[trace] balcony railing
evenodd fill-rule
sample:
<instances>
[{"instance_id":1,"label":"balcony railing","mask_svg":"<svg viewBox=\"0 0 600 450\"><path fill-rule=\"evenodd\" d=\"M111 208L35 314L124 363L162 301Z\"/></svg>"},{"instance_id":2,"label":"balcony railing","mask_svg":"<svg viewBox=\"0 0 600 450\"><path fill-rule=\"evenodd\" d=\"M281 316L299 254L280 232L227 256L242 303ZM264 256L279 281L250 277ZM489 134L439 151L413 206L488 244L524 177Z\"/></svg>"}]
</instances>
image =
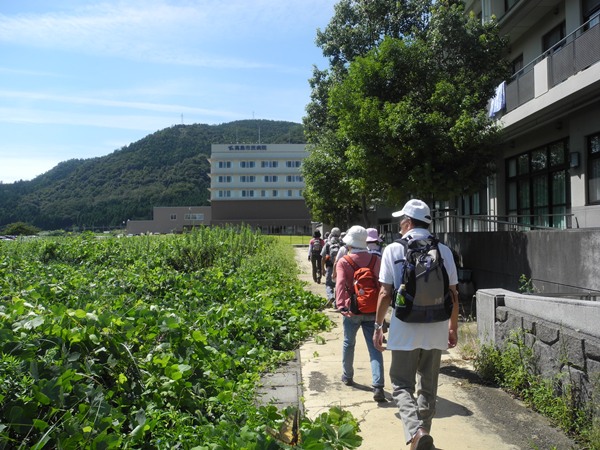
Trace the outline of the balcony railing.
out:
<instances>
[{"instance_id":1,"label":"balcony railing","mask_svg":"<svg viewBox=\"0 0 600 450\"><path fill-rule=\"evenodd\" d=\"M579 72L600 61L600 24L591 22L585 23L547 51L533 60L511 78L506 84L506 113L511 111L533 99L535 95L534 70L535 65L547 58L548 70L548 89L552 88Z\"/></svg>"},{"instance_id":2,"label":"balcony railing","mask_svg":"<svg viewBox=\"0 0 600 450\"><path fill-rule=\"evenodd\" d=\"M572 224L573 214L518 215L501 216L481 215L458 215L444 211L442 212L434 213L433 222L433 229L436 233L453 232L478 232L501 231L520 231L543 230L552 230L572 228ZM554 223L556 226L548 226L549 223Z\"/></svg>"}]
</instances>

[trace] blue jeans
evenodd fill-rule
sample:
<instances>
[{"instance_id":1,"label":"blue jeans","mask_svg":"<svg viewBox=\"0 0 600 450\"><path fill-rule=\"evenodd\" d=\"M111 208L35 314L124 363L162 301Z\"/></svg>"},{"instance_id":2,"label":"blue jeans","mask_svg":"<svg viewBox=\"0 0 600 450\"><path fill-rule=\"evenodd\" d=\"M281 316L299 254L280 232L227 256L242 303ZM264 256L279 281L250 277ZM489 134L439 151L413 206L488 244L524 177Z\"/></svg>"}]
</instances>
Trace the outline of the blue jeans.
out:
<instances>
[{"instance_id":1,"label":"blue jeans","mask_svg":"<svg viewBox=\"0 0 600 450\"><path fill-rule=\"evenodd\" d=\"M342 361L343 367L343 375L347 378L352 379L354 375L354 370L353 368L356 338L359 328L362 328L363 334L366 342L370 357L372 376L372 386L375 388L384 388L383 354L374 347L373 340L375 318L375 314L364 314L350 317L343 317L344 336Z\"/></svg>"}]
</instances>

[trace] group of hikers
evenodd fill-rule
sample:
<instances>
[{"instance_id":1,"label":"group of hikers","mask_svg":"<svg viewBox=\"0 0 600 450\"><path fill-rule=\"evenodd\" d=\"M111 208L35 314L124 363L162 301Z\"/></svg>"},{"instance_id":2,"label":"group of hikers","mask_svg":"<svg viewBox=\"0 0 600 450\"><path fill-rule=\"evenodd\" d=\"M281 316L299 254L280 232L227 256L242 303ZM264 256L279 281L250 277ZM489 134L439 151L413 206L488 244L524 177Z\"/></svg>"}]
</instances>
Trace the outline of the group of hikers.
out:
<instances>
[{"instance_id":1,"label":"group of hikers","mask_svg":"<svg viewBox=\"0 0 600 450\"><path fill-rule=\"evenodd\" d=\"M325 275L327 306L333 306L343 317L344 334L341 382L348 386L354 385L354 352L358 330L362 328L370 358L372 377L373 399L378 402L386 402L383 351L388 350L391 357L389 372L392 388L392 398L396 403L404 428L405 440L412 450L429 450L435 448L430 433L436 402L438 381L442 352L457 345L458 337L458 316L459 312L457 270L451 250L430 233L429 228L432 220L429 206L421 200L412 199L391 216L398 219L401 238L385 246L382 238L376 229L354 225L343 234L339 228L333 228L324 240L319 231L315 231L310 241L308 258L311 262L313 280L318 284Z\"/></svg>"}]
</instances>

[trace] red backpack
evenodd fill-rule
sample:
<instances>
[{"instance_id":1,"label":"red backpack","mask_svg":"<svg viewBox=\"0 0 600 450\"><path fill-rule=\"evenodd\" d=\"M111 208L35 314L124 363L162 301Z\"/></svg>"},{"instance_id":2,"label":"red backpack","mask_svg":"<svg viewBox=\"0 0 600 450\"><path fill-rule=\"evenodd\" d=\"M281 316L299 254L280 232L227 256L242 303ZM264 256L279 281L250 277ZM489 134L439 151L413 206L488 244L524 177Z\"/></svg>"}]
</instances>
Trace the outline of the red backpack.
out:
<instances>
[{"instance_id":1,"label":"red backpack","mask_svg":"<svg viewBox=\"0 0 600 450\"><path fill-rule=\"evenodd\" d=\"M344 255L344 259L350 264L354 271L354 292L350 296L350 311L354 314L372 314L376 312L377 307L380 283L373 270L377 261L378 255L372 253L370 263L365 267L359 267L349 255Z\"/></svg>"}]
</instances>

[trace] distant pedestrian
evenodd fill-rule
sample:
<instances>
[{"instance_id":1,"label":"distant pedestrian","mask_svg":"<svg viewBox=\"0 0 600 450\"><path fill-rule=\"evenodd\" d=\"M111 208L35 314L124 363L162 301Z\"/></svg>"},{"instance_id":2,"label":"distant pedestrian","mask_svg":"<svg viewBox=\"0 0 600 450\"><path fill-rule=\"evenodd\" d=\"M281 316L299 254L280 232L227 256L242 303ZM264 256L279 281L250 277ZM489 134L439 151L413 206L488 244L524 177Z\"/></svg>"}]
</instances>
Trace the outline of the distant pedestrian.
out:
<instances>
[{"instance_id":1,"label":"distant pedestrian","mask_svg":"<svg viewBox=\"0 0 600 450\"><path fill-rule=\"evenodd\" d=\"M377 229L373 228L368 228L367 231L368 236L367 237L367 246L370 253L374 253L380 256L382 255L382 242L380 239Z\"/></svg>"},{"instance_id":2,"label":"distant pedestrian","mask_svg":"<svg viewBox=\"0 0 600 450\"><path fill-rule=\"evenodd\" d=\"M373 399L378 402L385 402L383 357L382 353L375 348L374 341L375 312L377 307L377 292L380 285L377 281L381 260L379 256L369 253L367 249L367 230L360 226L352 226L343 239L348 249L348 256L339 259L336 268L336 299L337 307L343 316L344 337L342 363L342 382L347 385L353 385L355 344L358 331L361 327L366 342L370 358L372 377ZM371 267L377 284L375 291L371 313L354 314L351 309L351 298L355 293L355 272L364 267Z\"/></svg>"},{"instance_id":3,"label":"distant pedestrian","mask_svg":"<svg viewBox=\"0 0 600 450\"><path fill-rule=\"evenodd\" d=\"M334 265L332 275L332 279L335 283L336 280L337 274L336 268L337 264L342 257L348 253L348 249L346 244L344 243L344 239L347 233L348 232L342 232L341 235L341 239L343 244L340 248L335 260L333 264Z\"/></svg>"},{"instance_id":4,"label":"distant pedestrian","mask_svg":"<svg viewBox=\"0 0 600 450\"><path fill-rule=\"evenodd\" d=\"M325 243L323 239L321 238L321 234L319 230L316 230L313 234L313 238L309 241L308 259L312 265L312 272L313 280L317 283L321 283L322 274L322 270L321 253Z\"/></svg>"},{"instance_id":5,"label":"distant pedestrian","mask_svg":"<svg viewBox=\"0 0 600 450\"><path fill-rule=\"evenodd\" d=\"M326 296L327 300L326 307L329 307L335 305L335 282L333 277L334 267L334 262L336 261L339 250L344 245L341 239L341 233L339 228L333 227L329 235L329 238L326 242L321 254L322 260L322 270L325 274L325 280Z\"/></svg>"},{"instance_id":6,"label":"distant pedestrian","mask_svg":"<svg viewBox=\"0 0 600 450\"><path fill-rule=\"evenodd\" d=\"M438 246L448 278L451 300L450 319L426 323L401 321L393 312L387 340L387 349L391 351L392 362L389 371L393 389L393 397L396 402L404 428L405 441L411 444L411 450L434 450L433 439L430 435L432 420L435 415L439 372L442 352L448 348L455 347L457 343L458 315L457 271L451 251L447 246L440 244ZM384 248L379 278L381 283L375 326L374 345L381 351L385 350L383 332L384 318L392 301L392 297L403 281L403 263L407 255L405 246L400 242L393 242ZM400 231L403 239L412 238L417 240L430 241L431 236L428 229L431 222L430 207L420 200L413 199L406 203L402 210L391 214L400 218ZM398 302L405 302L404 297L400 295Z\"/></svg>"}]
</instances>

